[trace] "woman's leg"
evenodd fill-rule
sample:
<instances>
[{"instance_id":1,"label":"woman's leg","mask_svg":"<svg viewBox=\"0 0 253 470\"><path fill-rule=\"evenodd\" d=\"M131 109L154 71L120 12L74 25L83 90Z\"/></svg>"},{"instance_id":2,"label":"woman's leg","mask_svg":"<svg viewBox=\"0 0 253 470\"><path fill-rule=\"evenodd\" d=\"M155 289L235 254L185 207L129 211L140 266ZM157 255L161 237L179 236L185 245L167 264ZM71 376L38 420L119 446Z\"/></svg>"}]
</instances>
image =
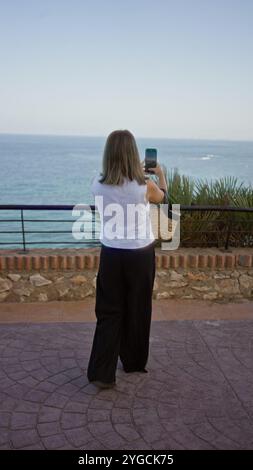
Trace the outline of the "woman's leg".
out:
<instances>
[{"instance_id":1,"label":"woman's leg","mask_svg":"<svg viewBox=\"0 0 253 470\"><path fill-rule=\"evenodd\" d=\"M114 382L120 345L121 329L122 319L124 311L124 301L122 275L121 251L117 249L102 246L101 250L99 267L96 284L96 301L95 310L97 321L93 342L91 354L88 366L87 375L89 381L93 381L98 380L104 382Z\"/></svg>"},{"instance_id":2,"label":"woman's leg","mask_svg":"<svg viewBox=\"0 0 253 470\"><path fill-rule=\"evenodd\" d=\"M152 296L155 274L155 252L154 245L143 249L131 250L126 250L124 254L124 272L126 280L126 287L127 295L123 321L120 351L120 359L126 372L144 369L148 359L149 349L149 342L152 308Z\"/></svg>"}]
</instances>

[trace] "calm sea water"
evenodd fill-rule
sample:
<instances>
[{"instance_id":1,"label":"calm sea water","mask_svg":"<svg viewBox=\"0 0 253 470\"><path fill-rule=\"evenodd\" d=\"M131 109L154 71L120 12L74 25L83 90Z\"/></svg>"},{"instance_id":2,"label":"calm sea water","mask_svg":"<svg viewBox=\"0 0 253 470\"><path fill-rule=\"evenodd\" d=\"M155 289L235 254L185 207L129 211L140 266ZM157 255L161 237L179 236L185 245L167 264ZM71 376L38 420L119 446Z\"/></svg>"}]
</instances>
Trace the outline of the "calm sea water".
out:
<instances>
[{"instance_id":1,"label":"calm sea water","mask_svg":"<svg viewBox=\"0 0 253 470\"><path fill-rule=\"evenodd\" d=\"M62 204L93 203L92 197L89 191L90 183L93 176L101 167L102 155L106 137L37 136L19 135L0 135L0 167L1 171L0 186L0 204ZM236 176L240 182L247 184L253 184L253 142L209 141L165 139L136 138L141 158L143 159L146 146L158 148L158 160L166 166L168 170L175 168L181 173L194 177L213 179L223 176ZM21 240L20 234L0 234L0 242L17 241ZM20 223L3 222L0 227L1 230L20 230ZM52 239L52 235L43 236L36 234L28 234L27 238L35 243L43 238L43 241ZM33 219L40 217L49 218L49 213L36 214L29 211L25 213L26 218ZM13 218L14 213L0 211L0 220ZM32 231L38 230L39 224L26 222L26 228ZM55 224L53 229L48 223L43 225L43 230L57 229ZM71 214L62 213L59 217L71 219ZM59 241L63 240L63 235L54 236L54 240ZM51 218L58 218L60 213L50 213ZM21 214L15 213L17 220ZM64 240L69 239L67 234Z\"/></svg>"}]
</instances>

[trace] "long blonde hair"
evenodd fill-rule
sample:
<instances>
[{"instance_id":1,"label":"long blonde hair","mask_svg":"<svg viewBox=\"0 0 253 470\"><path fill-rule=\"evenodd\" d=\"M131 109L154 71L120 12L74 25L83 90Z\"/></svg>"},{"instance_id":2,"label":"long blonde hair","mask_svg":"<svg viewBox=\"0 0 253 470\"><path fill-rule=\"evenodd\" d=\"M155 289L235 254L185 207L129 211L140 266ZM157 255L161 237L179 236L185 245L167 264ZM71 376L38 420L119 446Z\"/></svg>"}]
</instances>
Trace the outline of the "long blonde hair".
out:
<instances>
[{"instance_id":1,"label":"long blonde hair","mask_svg":"<svg viewBox=\"0 0 253 470\"><path fill-rule=\"evenodd\" d=\"M103 154L103 169L101 175L100 182L102 183L116 185L122 185L125 177L131 181L135 180L140 184L146 184L144 174L142 169L137 145L134 137L130 131L126 130L115 130L108 135Z\"/></svg>"}]
</instances>

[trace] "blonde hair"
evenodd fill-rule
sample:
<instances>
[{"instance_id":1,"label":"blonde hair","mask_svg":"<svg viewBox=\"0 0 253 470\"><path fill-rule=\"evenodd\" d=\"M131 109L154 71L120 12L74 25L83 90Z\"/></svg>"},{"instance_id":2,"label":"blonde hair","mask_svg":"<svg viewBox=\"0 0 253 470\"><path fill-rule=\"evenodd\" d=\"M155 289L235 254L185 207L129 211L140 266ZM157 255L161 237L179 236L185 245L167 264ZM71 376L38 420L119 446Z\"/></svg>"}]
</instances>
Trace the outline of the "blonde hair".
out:
<instances>
[{"instance_id":1,"label":"blonde hair","mask_svg":"<svg viewBox=\"0 0 253 470\"><path fill-rule=\"evenodd\" d=\"M114 185L122 185L125 177L131 181L135 180L140 184L146 184L144 175L141 164L137 145L134 137L130 131L126 130L115 130L108 135L103 154L103 168L99 182Z\"/></svg>"}]
</instances>

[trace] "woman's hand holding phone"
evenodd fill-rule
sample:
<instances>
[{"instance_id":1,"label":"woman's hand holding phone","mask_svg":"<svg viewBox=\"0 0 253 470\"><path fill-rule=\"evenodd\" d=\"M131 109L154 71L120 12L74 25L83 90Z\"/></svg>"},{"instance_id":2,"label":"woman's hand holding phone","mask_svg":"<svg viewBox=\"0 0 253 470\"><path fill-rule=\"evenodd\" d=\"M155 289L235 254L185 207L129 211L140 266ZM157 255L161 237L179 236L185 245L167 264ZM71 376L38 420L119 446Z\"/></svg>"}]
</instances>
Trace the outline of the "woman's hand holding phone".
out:
<instances>
[{"instance_id":1,"label":"woman's hand holding phone","mask_svg":"<svg viewBox=\"0 0 253 470\"><path fill-rule=\"evenodd\" d=\"M152 167L148 169L150 170L147 172L151 172L157 176L161 176L159 175L163 174L163 170L161 166L160 166L158 162L157 163L156 167Z\"/></svg>"},{"instance_id":2,"label":"woman's hand holding phone","mask_svg":"<svg viewBox=\"0 0 253 470\"><path fill-rule=\"evenodd\" d=\"M146 171L145 168L145 160L141 161L141 166L142 164L143 171L145 175L149 174L153 174L159 177L159 176L164 174L163 171L163 170L159 163L157 161L157 166L153 168L153 167L148 169L150 170Z\"/></svg>"}]
</instances>

